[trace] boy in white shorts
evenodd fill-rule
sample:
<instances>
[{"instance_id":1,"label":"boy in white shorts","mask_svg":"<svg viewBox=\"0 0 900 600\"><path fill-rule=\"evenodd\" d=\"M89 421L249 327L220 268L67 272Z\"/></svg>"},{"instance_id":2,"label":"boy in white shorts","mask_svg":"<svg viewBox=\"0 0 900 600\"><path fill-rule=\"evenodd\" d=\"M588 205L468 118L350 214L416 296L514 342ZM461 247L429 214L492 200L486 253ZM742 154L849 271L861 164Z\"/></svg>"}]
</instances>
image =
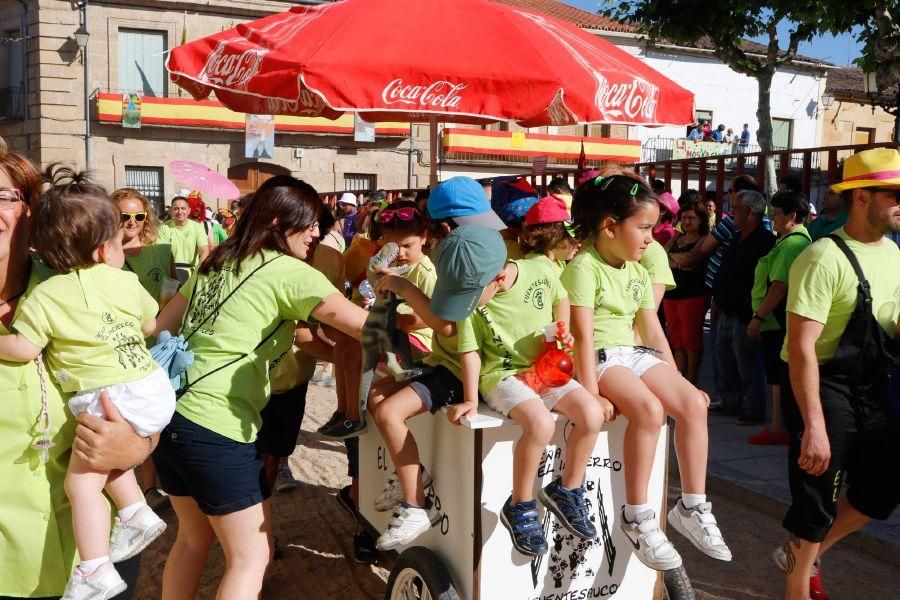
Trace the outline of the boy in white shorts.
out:
<instances>
[{"instance_id":1,"label":"boy in white shorts","mask_svg":"<svg viewBox=\"0 0 900 600\"><path fill-rule=\"evenodd\" d=\"M542 329L553 321L569 321L569 305L566 293L559 282L557 270L542 255L528 259L509 261L485 289L472 318L457 323L463 388L466 402L474 402L480 389L490 407L514 420L523 430L514 450L512 493L501 511L500 520L509 531L515 548L525 555L539 555L547 552L547 544L532 491L540 459L555 430L555 423L550 411L555 410L567 416L575 425L566 447L565 472L539 491L539 499L574 534L584 539L594 538L597 530L590 519L583 482L587 462L604 421L612 416L613 406L604 399L596 399L574 380L558 387L545 387L535 391L525 383L524 374L531 369L545 348Z\"/></svg>"}]
</instances>

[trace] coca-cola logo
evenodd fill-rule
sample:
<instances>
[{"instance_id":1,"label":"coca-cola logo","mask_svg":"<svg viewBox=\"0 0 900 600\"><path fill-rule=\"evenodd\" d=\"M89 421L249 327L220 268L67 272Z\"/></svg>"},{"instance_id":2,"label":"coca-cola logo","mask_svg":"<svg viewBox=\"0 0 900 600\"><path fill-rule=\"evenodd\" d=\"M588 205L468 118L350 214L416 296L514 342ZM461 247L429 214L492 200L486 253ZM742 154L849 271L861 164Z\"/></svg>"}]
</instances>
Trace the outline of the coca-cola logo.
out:
<instances>
[{"instance_id":1,"label":"coca-cola logo","mask_svg":"<svg viewBox=\"0 0 900 600\"><path fill-rule=\"evenodd\" d=\"M265 108L264 112L270 114L289 114L309 116L320 116L324 107L324 103L318 95L305 88L301 85L298 98L294 99L290 99L270 97L264 98Z\"/></svg>"},{"instance_id":2,"label":"coca-cola logo","mask_svg":"<svg viewBox=\"0 0 900 600\"><path fill-rule=\"evenodd\" d=\"M438 108L445 109L458 107L462 99L460 92L468 87L466 85L442 80L425 85L412 85L404 83L402 79L397 78L390 82L382 91L382 99L386 105L403 104L411 106L420 106L428 108Z\"/></svg>"},{"instance_id":3,"label":"coca-cola logo","mask_svg":"<svg viewBox=\"0 0 900 600\"><path fill-rule=\"evenodd\" d=\"M595 99L595 103L603 116L618 119L655 121L660 88L641 78L635 78L629 83L617 83L611 84L600 73L594 73L599 83Z\"/></svg>"},{"instance_id":4,"label":"coca-cola logo","mask_svg":"<svg viewBox=\"0 0 900 600\"><path fill-rule=\"evenodd\" d=\"M222 41L209 56L203 69L199 75L201 81L214 85L236 89L245 88L249 81L260 72L261 63L268 51L256 48L248 48L239 52L235 50L235 46L228 47L228 41Z\"/></svg>"}]
</instances>

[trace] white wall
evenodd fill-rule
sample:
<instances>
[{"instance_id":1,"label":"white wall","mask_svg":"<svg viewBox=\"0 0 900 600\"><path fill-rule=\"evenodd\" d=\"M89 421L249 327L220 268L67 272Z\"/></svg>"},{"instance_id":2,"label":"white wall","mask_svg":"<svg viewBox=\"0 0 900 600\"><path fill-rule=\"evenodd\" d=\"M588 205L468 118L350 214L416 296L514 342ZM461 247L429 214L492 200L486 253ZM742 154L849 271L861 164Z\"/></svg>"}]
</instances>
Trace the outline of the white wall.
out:
<instances>
[{"instance_id":1,"label":"white wall","mask_svg":"<svg viewBox=\"0 0 900 600\"><path fill-rule=\"evenodd\" d=\"M756 79L735 72L715 57L694 56L643 48L641 42L611 36L607 39L626 51L638 56L650 66L695 94L695 109L713 111L713 128L721 123L739 133L744 122L750 124L751 144L757 145L756 132L758 125L756 118L758 87ZM821 133L816 109L824 84L824 77L811 71L785 68L776 72L771 88L771 117L793 119L792 148L817 147ZM684 137L684 127L632 127L629 138L644 141L652 137L671 138Z\"/></svg>"}]
</instances>

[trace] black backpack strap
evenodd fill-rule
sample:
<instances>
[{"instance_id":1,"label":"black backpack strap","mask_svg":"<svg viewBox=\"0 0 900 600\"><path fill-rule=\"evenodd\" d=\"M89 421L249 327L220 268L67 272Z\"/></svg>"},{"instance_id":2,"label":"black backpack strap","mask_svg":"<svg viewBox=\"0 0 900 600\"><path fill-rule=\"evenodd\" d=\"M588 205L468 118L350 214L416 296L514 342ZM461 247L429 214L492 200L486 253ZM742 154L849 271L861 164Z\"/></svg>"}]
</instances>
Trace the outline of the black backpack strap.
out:
<instances>
[{"instance_id":1,"label":"black backpack strap","mask_svg":"<svg viewBox=\"0 0 900 600\"><path fill-rule=\"evenodd\" d=\"M218 367L202 375L196 380L192 382L187 382L187 373L185 373L185 385L180 388L176 392L176 399L180 399L191 387L206 378L242 360L254 352L255 352L275 335L286 321L282 319L270 333L259 342L254 349L237 357Z\"/></svg>"},{"instance_id":2,"label":"black backpack strap","mask_svg":"<svg viewBox=\"0 0 900 600\"><path fill-rule=\"evenodd\" d=\"M834 234L829 234L827 237L833 241L842 252L851 264L858 279L860 289L867 304L871 305L872 301L870 286L860 265L857 258L844 239Z\"/></svg>"},{"instance_id":3,"label":"black backpack strap","mask_svg":"<svg viewBox=\"0 0 900 600\"><path fill-rule=\"evenodd\" d=\"M213 310L209 312L203 320L184 338L186 342L196 333L200 330L205 323L215 314L219 312L222 307L240 288L248 280L258 271L268 264L281 257L282 254L263 263L257 267L245 278L240 281L235 287ZM188 314L192 306L194 297L198 286L194 285L186 314Z\"/></svg>"}]
</instances>

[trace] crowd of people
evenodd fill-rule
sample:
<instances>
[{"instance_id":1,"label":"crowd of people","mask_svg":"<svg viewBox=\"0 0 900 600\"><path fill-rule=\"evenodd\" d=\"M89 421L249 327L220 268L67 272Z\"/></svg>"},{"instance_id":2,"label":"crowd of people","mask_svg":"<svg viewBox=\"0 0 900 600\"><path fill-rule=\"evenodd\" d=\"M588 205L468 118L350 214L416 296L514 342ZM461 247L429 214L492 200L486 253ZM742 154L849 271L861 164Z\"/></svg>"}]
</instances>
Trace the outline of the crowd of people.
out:
<instances>
[{"instance_id":1,"label":"crowd of people","mask_svg":"<svg viewBox=\"0 0 900 600\"><path fill-rule=\"evenodd\" d=\"M441 520L425 491L434 478L423 465L407 420L426 411L457 425L484 404L520 425L509 497L497 515L517 552L533 557L548 552L539 506L579 539L597 536L584 484L586 462L603 427L619 415L627 417L623 453L626 502L616 520L639 560L654 570L670 570L683 564L647 496L660 428L672 417L682 493L666 516L669 524L709 558L733 559L707 498L708 410L734 414L742 425L769 423L751 443L787 443L793 503L784 521L789 540L774 555L787 576L787 600L822 598L818 560L833 544L871 519L886 519L900 500L900 472L882 470L879 457L897 452L897 423L886 400L900 309L900 248L886 236L900 233L900 153L880 148L851 156L820 217L807 225L811 203L801 191L787 187L768 199L750 176L740 175L729 183L727 215L692 189L676 200L661 183L622 169L584 173L574 191L563 179L552 182L543 198L523 177L498 177L487 183L456 176L430 189L400 196L343 194L332 209L309 184L288 176L273 177L217 218L195 194L175 197L162 224L145 197L131 188L109 192L82 175L56 166L43 175L23 156L0 151L0 334L0 384L17 398L0 417L2 472L15 485L0 498L0 513L17 514L0 549L0 597L108 598L134 587L139 554L167 528L153 509L166 499L175 511L179 530L163 571L162 594L165 599L194 598L213 542L221 544L226 563L218 598L257 598L267 566L276 554L269 495L295 484L286 460L294 452L311 379L333 378L338 405L319 433L346 443L350 483L337 497L357 521L352 548L358 562L375 562L378 550L401 549ZM363 404L358 401L365 348L360 341L372 304L389 292L402 299L395 322L425 374L406 382L380 376ZM360 498L358 437L377 426L395 470L376 498ZM574 377L550 382L533 376L549 324L574 355ZM537 466L555 428L552 410L575 424L565 444L565 470L535 492ZM716 370L714 389L700 390L705 320L711 309ZM384 532L373 540L358 515L363 501L394 514ZM386 244L396 244L398 272L367 273L368 261ZM317 362L333 371L316 375Z\"/></svg>"},{"instance_id":2,"label":"crowd of people","mask_svg":"<svg viewBox=\"0 0 900 600\"><path fill-rule=\"evenodd\" d=\"M689 140L694 141L713 142L733 145L736 151L745 150L749 147L751 136L748 123L744 123L741 130L736 133L734 129L721 124L713 128L709 121L704 120L699 122L691 128L686 137Z\"/></svg>"}]
</instances>

